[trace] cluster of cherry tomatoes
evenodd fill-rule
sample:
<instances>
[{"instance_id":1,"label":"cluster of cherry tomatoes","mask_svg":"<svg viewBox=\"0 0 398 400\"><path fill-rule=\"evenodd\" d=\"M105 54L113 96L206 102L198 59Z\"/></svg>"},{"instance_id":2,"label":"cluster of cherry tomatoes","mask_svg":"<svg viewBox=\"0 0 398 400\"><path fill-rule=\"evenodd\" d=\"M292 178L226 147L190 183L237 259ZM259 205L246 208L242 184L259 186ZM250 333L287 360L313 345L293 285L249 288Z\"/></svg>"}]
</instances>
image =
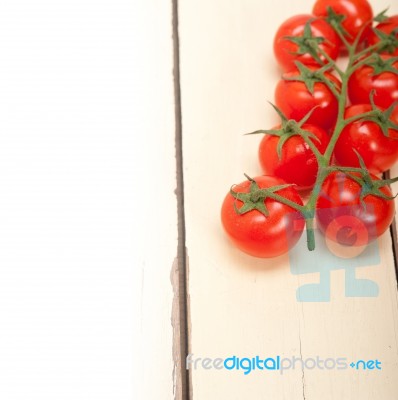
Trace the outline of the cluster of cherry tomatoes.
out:
<instances>
[{"instance_id":1,"label":"cluster of cherry tomatoes","mask_svg":"<svg viewBox=\"0 0 398 400\"><path fill-rule=\"evenodd\" d=\"M375 17L371 5L365 0L316 0L311 14L293 16L281 24L274 37L274 50L275 58L283 74L276 86L274 107L282 122L274 127L254 132L264 134L259 147L259 163L265 175L252 178L232 187L222 204L221 217L225 231L234 244L244 252L257 257L273 257L283 254L296 244L306 226L309 250L314 248L313 238L314 218L321 233L343 245L364 245L378 237L389 227L394 216L394 204L389 185L397 179L383 179L378 177L395 164L398 156L398 16L387 17L384 12Z\"/></svg>"}]
</instances>

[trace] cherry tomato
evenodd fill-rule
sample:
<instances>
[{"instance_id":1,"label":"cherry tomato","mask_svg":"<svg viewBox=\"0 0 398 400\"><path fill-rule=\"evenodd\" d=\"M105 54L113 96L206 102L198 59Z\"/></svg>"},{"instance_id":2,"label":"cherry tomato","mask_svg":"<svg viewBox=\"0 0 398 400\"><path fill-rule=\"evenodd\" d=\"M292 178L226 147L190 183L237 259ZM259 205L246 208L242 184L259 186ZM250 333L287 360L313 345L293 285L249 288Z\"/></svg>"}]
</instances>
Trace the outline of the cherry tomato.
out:
<instances>
[{"instance_id":1,"label":"cherry tomato","mask_svg":"<svg viewBox=\"0 0 398 400\"><path fill-rule=\"evenodd\" d=\"M375 29L383 33L388 35L392 33L392 31L398 29L398 15L395 15L388 18L376 26ZM380 53L383 54L393 56L398 56L398 47L395 41L395 44L391 43L387 48L381 49ZM371 46L379 42L380 40L379 36L374 32L370 31L366 39L367 47ZM395 36L398 41L398 30Z\"/></svg>"},{"instance_id":2,"label":"cherry tomato","mask_svg":"<svg viewBox=\"0 0 398 400\"><path fill-rule=\"evenodd\" d=\"M356 151L360 154L370 172L375 173L380 173L385 171L391 167L398 159L398 131L393 129L388 130L389 137L385 136L382 130L378 124L372 121L363 121L359 120L351 123L346 126L341 133L334 149L334 155L339 165L360 167ZM352 105L346 109L345 114L346 119L372 110L372 106L367 104ZM398 124L398 108L396 108L390 118L393 123Z\"/></svg>"},{"instance_id":3,"label":"cherry tomato","mask_svg":"<svg viewBox=\"0 0 398 400\"><path fill-rule=\"evenodd\" d=\"M314 5L313 10L313 14L317 16L327 16L329 7L337 14L345 16L342 22L342 26L349 36L346 36L348 42L352 43L360 31L364 29L363 38L367 34L365 26L369 24L369 31L373 17L373 11L368 1L364 0L317 0Z\"/></svg>"},{"instance_id":4,"label":"cherry tomato","mask_svg":"<svg viewBox=\"0 0 398 400\"><path fill-rule=\"evenodd\" d=\"M299 121L315 107L317 107L307 121L309 123L321 127L327 131L334 127L337 118L338 108L338 101L332 92L324 82L315 82L312 95L303 81L296 80L288 80L299 75L297 71L293 71L284 74L282 78L289 78L278 81L275 92L275 105L285 114L288 119L292 119ZM340 87L340 81L333 75L325 72L325 76L338 87Z\"/></svg>"},{"instance_id":5,"label":"cherry tomato","mask_svg":"<svg viewBox=\"0 0 398 400\"><path fill-rule=\"evenodd\" d=\"M340 172L334 172L327 177L322 186L322 191L317 203L316 217L319 230L329 239L346 246L365 246L369 243L374 240L386 231L394 218L394 201L381 198L373 194L369 194L363 197L363 204L361 201L361 185L352 178ZM379 189L382 195L390 197L392 196L391 190L386 185ZM351 173L355 177L360 177L359 173ZM379 180L376 176L371 175L373 180Z\"/></svg>"},{"instance_id":6,"label":"cherry tomato","mask_svg":"<svg viewBox=\"0 0 398 400\"><path fill-rule=\"evenodd\" d=\"M351 76L348 83L348 94L352 104L370 104L370 94L374 89L374 100L375 104L381 107L387 108L392 104L398 100L398 61L392 62L393 59L387 56L380 56L379 61L375 61L372 65L364 65L358 68ZM393 69L395 69L395 72L387 71L376 73L378 67L382 68L386 63Z\"/></svg>"},{"instance_id":7,"label":"cherry tomato","mask_svg":"<svg viewBox=\"0 0 398 400\"><path fill-rule=\"evenodd\" d=\"M243 214L238 214L235 209L234 204L238 209L243 205L242 201L236 199L229 193L225 198L221 211L221 218L224 229L231 241L242 251L253 256L264 258L275 257L285 253L298 241L304 228L304 220L297 217L297 212L291 207L269 198L262 200L268 210L269 215L267 216L255 209ZM267 176L253 178L259 188L268 188L286 183L278 178ZM303 204L300 196L294 187L288 187L276 192L278 194L300 205ZM236 192L243 193L248 193L251 185L251 181L245 181L231 188Z\"/></svg>"},{"instance_id":8,"label":"cherry tomato","mask_svg":"<svg viewBox=\"0 0 398 400\"><path fill-rule=\"evenodd\" d=\"M296 67L294 61L300 61L302 64L320 66L319 60L316 60L313 55L308 52L308 45L317 43L321 49L327 53L331 58L335 60L339 54L340 40L335 32L324 20L316 19L311 15L297 15L285 21L278 29L274 39L274 53L277 61L283 70L288 71ZM305 26L310 21L311 37L306 37ZM325 63L325 57L315 51L322 63ZM303 44L298 44L296 40L302 40ZM294 38L294 41L288 38Z\"/></svg>"},{"instance_id":9,"label":"cherry tomato","mask_svg":"<svg viewBox=\"0 0 398 400\"><path fill-rule=\"evenodd\" d=\"M277 152L278 144L281 138L275 135L266 134L260 143L259 150L259 158L260 164L265 174L275 176L282 179L288 183L296 184L298 190L306 190L312 188L315 182L318 169L318 163L314 154L302 137L298 135L290 136L283 144L280 159ZM303 124L302 129L312 133L319 140L311 139L317 149L323 154L329 141L329 137L324 130L313 125L307 124ZM280 129L279 125L272 129Z\"/></svg>"}]
</instances>

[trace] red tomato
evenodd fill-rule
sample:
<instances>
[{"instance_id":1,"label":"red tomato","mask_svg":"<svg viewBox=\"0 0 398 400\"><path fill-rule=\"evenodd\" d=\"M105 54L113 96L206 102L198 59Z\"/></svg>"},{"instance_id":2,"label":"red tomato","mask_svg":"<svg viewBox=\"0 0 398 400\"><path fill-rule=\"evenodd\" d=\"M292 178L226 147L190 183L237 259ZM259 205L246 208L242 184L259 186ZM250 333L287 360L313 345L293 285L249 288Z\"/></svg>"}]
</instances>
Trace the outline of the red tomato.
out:
<instances>
[{"instance_id":1,"label":"red tomato","mask_svg":"<svg viewBox=\"0 0 398 400\"><path fill-rule=\"evenodd\" d=\"M282 179L288 183L292 183L297 185L299 190L306 190L312 188L315 182L318 169L318 165L316 157L308 145L301 136L297 135L292 136L284 142L280 159L278 155L277 148L280 139L277 135L266 134L259 145L259 158L260 164L265 174L275 176ZM319 140L311 139L317 149L323 154L329 142L329 138L326 132L322 129L310 124L303 124L302 129L310 132L316 136ZM280 129L280 125L278 127L272 129Z\"/></svg>"},{"instance_id":2,"label":"red tomato","mask_svg":"<svg viewBox=\"0 0 398 400\"><path fill-rule=\"evenodd\" d=\"M371 121L356 121L349 124L343 129L335 146L334 153L336 159L339 165L359 167L358 157L354 151L355 150L360 154L370 172L375 173L380 173L385 171L391 167L398 159L398 131L393 129L388 129L389 137L386 137L379 125ZM348 107L345 112L345 118L349 118L371 110L373 106L366 104L361 104ZM392 122L398 124L398 107L390 117Z\"/></svg>"},{"instance_id":3,"label":"red tomato","mask_svg":"<svg viewBox=\"0 0 398 400\"><path fill-rule=\"evenodd\" d=\"M317 203L316 217L319 230L328 238L340 244L348 246L365 246L370 242L374 240L386 231L394 218L394 201L384 199L373 194L366 195L363 199L364 205L361 204L361 185L354 180L343 173L336 172L329 175L324 182L322 187L322 191ZM379 191L384 195L391 197L392 194L388 186L382 186ZM373 180L379 180L378 178L372 175ZM357 173L352 176L360 177Z\"/></svg>"},{"instance_id":4,"label":"red tomato","mask_svg":"<svg viewBox=\"0 0 398 400\"><path fill-rule=\"evenodd\" d=\"M221 211L221 218L223 226L230 240L242 251L253 256L264 258L275 257L285 253L298 241L304 228L305 223L302 218L298 218L297 213L293 208L269 198L263 201L270 215L266 216L256 209L243 214L238 214L235 209L234 205L239 208L242 206L243 202L236 199L229 193L225 198ZM278 178L267 176L253 178L260 188L266 188L283 184L285 183ZM289 187L276 192L278 194L300 205L303 204L300 196L294 187ZM251 181L245 181L235 186L234 185L233 190L240 193L248 193L251 185Z\"/></svg>"},{"instance_id":5,"label":"red tomato","mask_svg":"<svg viewBox=\"0 0 398 400\"><path fill-rule=\"evenodd\" d=\"M296 67L293 61L299 61L305 65L319 66L319 62L308 52L308 47L299 46L296 40L301 38L308 43L314 42L318 42L319 47L327 53L331 58L335 60L339 54L340 40L332 28L324 21L319 19L314 19L313 15L297 15L285 21L279 28L274 39L274 53L277 61L283 70L288 71ZM305 26L310 19L311 34L313 38L305 38ZM325 59L323 55L318 54L322 62L325 63ZM294 42L287 37L294 37Z\"/></svg>"},{"instance_id":6,"label":"red tomato","mask_svg":"<svg viewBox=\"0 0 398 400\"><path fill-rule=\"evenodd\" d=\"M388 18L379 24L374 28L388 35L394 30L398 28L398 15L395 15ZM368 47L378 43L380 39L377 34L372 31L370 31L367 37L366 41ZM398 46L391 44L392 45L385 49L379 53L392 56L398 56ZM398 41L398 32L395 35Z\"/></svg>"},{"instance_id":7,"label":"red tomato","mask_svg":"<svg viewBox=\"0 0 398 400\"><path fill-rule=\"evenodd\" d=\"M353 104L370 104L370 94L373 89L374 91L374 100L375 104L386 109L398 99L398 60L392 64L392 67L396 69L396 72L387 71L379 73L375 73L375 66L365 65L358 68L351 76L348 83L348 94L350 99ZM387 62L392 59L387 56L382 56L380 62Z\"/></svg>"},{"instance_id":8,"label":"red tomato","mask_svg":"<svg viewBox=\"0 0 398 400\"><path fill-rule=\"evenodd\" d=\"M317 16L327 16L329 6L337 14L343 15L345 17L341 24L348 34L347 39L351 44L363 27L368 24L370 29L373 17L373 11L368 1L364 0L317 0L314 5L313 10L313 14ZM363 35L367 35L365 31Z\"/></svg>"},{"instance_id":9,"label":"red tomato","mask_svg":"<svg viewBox=\"0 0 398 400\"><path fill-rule=\"evenodd\" d=\"M281 79L277 84L275 92L275 105L285 114L288 119L292 119L299 121L315 107L318 106L307 121L309 123L321 127L327 131L334 127L337 118L338 110L338 102L336 98L329 88L322 82L315 82L312 95L304 83L301 81ZM329 73L325 73L326 77L340 88L340 83L338 79ZM284 73L283 78L290 78L298 76L298 72Z\"/></svg>"}]
</instances>

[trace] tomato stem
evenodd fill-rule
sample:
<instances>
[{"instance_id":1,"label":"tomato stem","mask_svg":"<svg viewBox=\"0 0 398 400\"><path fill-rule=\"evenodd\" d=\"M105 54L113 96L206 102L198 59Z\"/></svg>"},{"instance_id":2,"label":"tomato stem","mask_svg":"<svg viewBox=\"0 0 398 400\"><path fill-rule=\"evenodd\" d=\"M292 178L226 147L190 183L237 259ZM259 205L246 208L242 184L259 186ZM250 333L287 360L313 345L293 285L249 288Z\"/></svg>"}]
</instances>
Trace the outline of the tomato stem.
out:
<instances>
[{"instance_id":1,"label":"tomato stem","mask_svg":"<svg viewBox=\"0 0 398 400\"><path fill-rule=\"evenodd\" d=\"M361 31L356 38L352 45L348 43L344 36L341 32L337 32L343 40L348 50L348 63L344 71L339 68L334 61L328 58L326 54L322 54L329 62L333 68L339 75L341 79L341 88L339 93L333 83L324 78L324 81L336 97L338 101L338 113L336 123L331 138L324 155L320 157L316 154L319 167L318 173L315 184L305 208L303 215L306 220L307 248L311 251L315 249L314 222L314 217L317 203L321 190L322 185L327 176L334 171L339 170L345 173L363 171L363 168L339 167L330 166L335 146L340 135L345 126L352 122L366 118L374 117L376 111L374 110L345 119L345 110L347 105L348 89L348 81L351 75L357 68L373 59L373 54L369 55L358 62L357 60L365 55L382 47L381 42L357 53L356 51L362 31Z\"/></svg>"},{"instance_id":2,"label":"tomato stem","mask_svg":"<svg viewBox=\"0 0 398 400\"><path fill-rule=\"evenodd\" d=\"M298 211L303 214L304 207L276 193L270 191L266 189L259 189L258 197L260 198L263 197L267 197L282 203L289 206L297 211Z\"/></svg>"},{"instance_id":3,"label":"tomato stem","mask_svg":"<svg viewBox=\"0 0 398 400\"><path fill-rule=\"evenodd\" d=\"M311 251L315 250L315 242L314 223L314 218L307 218L306 221L306 227L307 243L307 247L309 251Z\"/></svg>"}]
</instances>

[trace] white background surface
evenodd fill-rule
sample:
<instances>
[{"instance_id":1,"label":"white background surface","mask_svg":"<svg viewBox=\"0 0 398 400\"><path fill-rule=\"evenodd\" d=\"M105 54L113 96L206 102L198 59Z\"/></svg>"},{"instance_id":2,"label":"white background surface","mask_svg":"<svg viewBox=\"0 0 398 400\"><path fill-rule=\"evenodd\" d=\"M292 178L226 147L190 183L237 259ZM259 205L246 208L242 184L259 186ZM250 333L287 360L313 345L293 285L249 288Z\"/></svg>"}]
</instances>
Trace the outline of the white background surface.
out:
<instances>
[{"instance_id":1,"label":"white background surface","mask_svg":"<svg viewBox=\"0 0 398 400\"><path fill-rule=\"evenodd\" d=\"M172 398L171 295L170 272L176 249L174 130L172 84L171 2L123 0L1 0L0 6L0 399L5 400L74 400L101 399L117 400L157 398L158 391L165 394L161 399ZM154 374L153 359L159 372Z\"/></svg>"}]
</instances>

